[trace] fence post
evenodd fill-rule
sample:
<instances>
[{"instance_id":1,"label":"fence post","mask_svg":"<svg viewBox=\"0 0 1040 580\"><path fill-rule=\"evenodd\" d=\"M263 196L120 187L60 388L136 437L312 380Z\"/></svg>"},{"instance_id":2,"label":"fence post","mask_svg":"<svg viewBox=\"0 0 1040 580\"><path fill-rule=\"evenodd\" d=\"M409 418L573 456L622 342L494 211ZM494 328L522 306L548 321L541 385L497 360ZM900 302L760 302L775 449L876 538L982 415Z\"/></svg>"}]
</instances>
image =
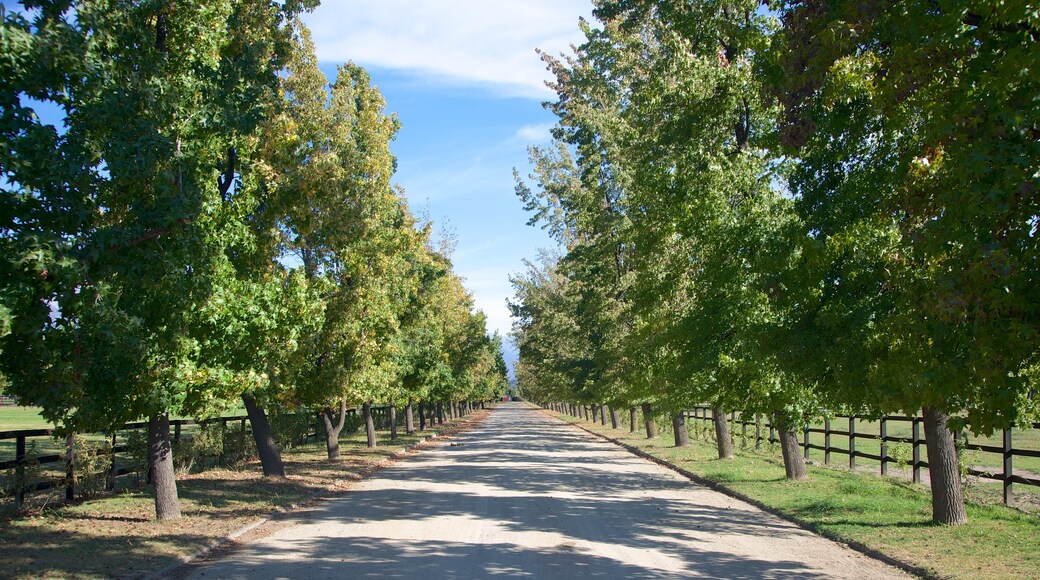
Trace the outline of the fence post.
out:
<instances>
[{"instance_id":1,"label":"fence post","mask_svg":"<svg viewBox=\"0 0 1040 580\"><path fill-rule=\"evenodd\" d=\"M809 458L810 428L808 424L804 427L803 437L804 457L807 461Z\"/></svg>"},{"instance_id":2,"label":"fence post","mask_svg":"<svg viewBox=\"0 0 1040 580\"><path fill-rule=\"evenodd\" d=\"M178 420L174 422L174 441L179 442L181 435L181 422L182 421Z\"/></svg>"},{"instance_id":3,"label":"fence post","mask_svg":"<svg viewBox=\"0 0 1040 580\"><path fill-rule=\"evenodd\" d=\"M881 461L880 470L882 475L887 475L888 472L887 467L888 456L887 449L887 426L886 417L882 417L880 421L880 451Z\"/></svg>"},{"instance_id":4,"label":"fence post","mask_svg":"<svg viewBox=\"0 0 1040 580\"><path fill-rule=\"evenodd\" d=\"M921 483L920 469L921 465L920 454L920 418L915 416L912 420L912 481L915 483Z\"/></svg>"},{"instance_id":5,"label":"fence post","mask_svg":"<svg viewBox=\"0 0 1040 580\"><path fill-rule=\"evenodd\" d=\"M741 448L747 448L747 423L746 419L743 415L743 411L741 412L740 423L742 428L741 435Z\"/></svg>"},{"instance_id":6,"label":"fence post","mask_svg":"<svg viewBox=\"0 0 1040 580\"><path fill-rule=\"evenodd\" d=\"M756 413L755 418L755 449L760 451L761 445L761 415Z\"/></svg>"},{"instance_id":7,"label":"fence post","mask_svg":"<svg viewBox=\"0 0 1040 580\"><path fill-rule=\"evenodd\" d=\"M235 461L240 461L246 456L245 452L246 446L246 419L242 419L240 423L239 446L240 452L240 456Z\"/></svg>"},{"instance_id":8,"label":"fence post","mask_svg":"<svg viewBox=\"0 0 1040 580\"><path fill-rule=\"evenodd\" d=\"M111 460L108 478L106 482L106 489L110 491L114 489L117 470L116 461L117 432L113 430L111 438Z\"/></svg>"},{"instance_id":9,"label":"fence post","mask_svg":"<svg viewBox=\"0 0 1040 580\"><path fill-rule=\"evenodd\" d=\"M226 417L222 417L215 420L221 424L220 445L220 452L217 459L217 464L225 461L226 453L225 444L227 440L225 436L226 435L228 420Z\"/></svg>"},{"instance_id":10,"label":"fence post","mask_svg":"<svg viewBox=\"0 0 1040 580\"><path fill-rule=\"evenodd\" d=\"M824 455L825 465L830 465L831 445L831 426L829 417L824 419Z\"/></svg>"},{"instance_id":11,"label":"fence post","mask_svg":"<svg viewBox=\"0 0 1040 580\"><path fill-rule=\"evenodd\" d=\"M849 469L854 471L855 467L856 447L855 441L856 437L855 430L855 416L849 418L849 433L848 437L849 441Z\"/></svg>"},{"instance_id":12,"label":"fence post","mask_svg":"<svg viewBox=\"0 0 1040 580\"><path fill-rule=\"evenodd\" d=\"M1013 459L1012 432L1010 428L1003 431L1003 469L1004 473L1003 488L1003 501L1005 505L1009 504L1012 493Z\"/></svg>"},{"instance_id":13,"label":"fence post","mask_svg":"<svg viewBox=\"0 0 1040 580\"><path fill-rule=\"evenodd\" d=\"M16 506L20 509L24 501L26 484L25 477L26 447L26 437L23 435L18 435L16 439Z\"/></svg>"},{"instance_id":14,"label":"fence post","mask_svg":"<svg viewBox=\"0 0 1040 580\"><path fill-rule=\"evenodd\" d=\"M66 436L66 482L65 497L66 501L71 501L75 499L76 456L75 447L75 434L71 433Z\"/></svg>"}]
</instances>

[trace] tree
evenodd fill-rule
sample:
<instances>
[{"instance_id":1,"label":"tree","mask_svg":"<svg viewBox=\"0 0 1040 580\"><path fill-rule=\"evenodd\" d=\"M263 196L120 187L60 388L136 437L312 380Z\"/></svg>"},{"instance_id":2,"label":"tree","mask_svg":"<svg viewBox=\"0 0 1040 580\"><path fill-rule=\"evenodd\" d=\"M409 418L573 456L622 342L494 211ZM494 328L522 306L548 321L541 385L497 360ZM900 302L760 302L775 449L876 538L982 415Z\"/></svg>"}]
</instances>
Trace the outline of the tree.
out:
<instances>
[{"instance_id":1,"label":"tree","mask_svg":"<svg viewBox=\"0 0 1040 580\"><path fill-rule=\"evenodd\" d=\"M935 522L954 525L966 522L951 428L986 433L1032 419L1036 414L1037 317L1036 177L1040 158L1038 139L1037 27L1030 7L984 2L945 11L923 0L872 10L853 2L794 2L783 4L785 26L775 56L774 95L783 108L782 142L799 163L789 182L804 222L797 285L802 291L792 298L792 329L811 357L801 355L802 368L822 385L827 401L876 414L924 410Z\"/></svg>"},{"instance_id":2,"label":"tree","mask_svg":"<svg viewBox=\"0 0 1040 580\"><path fill-rule=\"evenodd\" d=\"M402 304L416 278L405 257L416 245L413 223L402 198L390 183L396 162L388 147L400 125L395 116L384 114L385 102L362 68L350 63L339 68L335 82L328 83L319 68L307 30L300 28L301 49L292 60L282 88L289 104L270 130L283 136L271 141L269 187L278 189L283 218L278 224L284 249L298 258L314 291L311 299L323 304L323 321L304 343L293 381L296 398L304 405L317 409L325 427L329 459L338 458L338 436L345 423L346 407L379 399L396 374L396 341Z\"/></svg>"},{"instance_id":3,"label":"tree","mask_svg":"<svg viewBox=\"0 0 1040 580\"><path fill-rule=\"evenodd\" d=\"M204 407L214 382L240 379L199 356L199 307L227 282L229 256L253 203L235 187L238 165L251 157L251 140L267 103L275 96L276 72L288 46L285 24L305 5L300 2L227 2L167 5L97 0L33 3L32 20L19 14L4 14L3 114L5 126L3 235L10 274L2 293L13 324L4 344L3 368L20 400L43 407L45 416L69 430L108 430L139 417L148 417L157 517L165 519L179 516L168 431L169 413ZM27 98L57 104L65 115L60 129L39 120Z\"/></svg>"},{"instance_id":4,"label":"tree","mask_svg":"<svg viewBox=\"0 0 1040 580\"><path fill-rule=\"evenodd\" d=\"M718 409L779 413L792 430L805 416L808 389L784 374L757 338L777 321L762 280L786 253L769 239L792 220L792 208L771 185L778 175L768 156L771 114L760 98L751 58L767 44L769 23L752 2L675 4L667 2L605 2L598 2L595 13L603 23L601 30L585 25L587 40L567 62L546 58L558 79L559 100L551 106L561 120L557 135L576 151L575 170L566 171L568 151L560 146L559 162L546 163L544 153L533 158L542 183L541 204L527 204L570 244L561 264L580 264L571 276L613 300L615 314L603 326L614 329L614 341L605 340L606 331L591 334L595 344L613 344L611 357L596 357L611 371L596 378L614 376L627 400L656 405L674 417L691 404L708 400ZM614 281L595 273L591 263L603 270L612 257Z\"/></svg>"}]
</instances>

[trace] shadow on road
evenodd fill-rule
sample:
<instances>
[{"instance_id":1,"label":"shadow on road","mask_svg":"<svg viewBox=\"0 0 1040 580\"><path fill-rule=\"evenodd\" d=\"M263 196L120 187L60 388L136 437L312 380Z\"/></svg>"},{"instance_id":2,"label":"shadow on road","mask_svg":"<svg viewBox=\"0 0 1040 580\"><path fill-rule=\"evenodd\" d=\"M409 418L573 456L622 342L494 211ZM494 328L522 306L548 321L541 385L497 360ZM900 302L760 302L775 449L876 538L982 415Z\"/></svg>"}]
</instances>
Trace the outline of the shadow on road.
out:
<instances>
[{"instance_id":1,"label":"shadow on road","mask_svg":"<svg viewBox=\"0 0 1040 580\"><path fill-rule=\"evenodd\" d=\"M300 577L302 565L309 577L450 578L521 577L649 578L696 577L757 578L825 577L819 569L798 560L799 535L812 535L733 502L691 502L691 493L705 492L694 484L670 475L525 405L502 404L482 427L395 465L344 498L328 501L302 515L293 531L239 551L199 577ZM790 554L756 557L756 542L767 543L789 535ZM719 548L718 538L732 538L743 549L727 552Z\"/></svg>"}]
</instances>

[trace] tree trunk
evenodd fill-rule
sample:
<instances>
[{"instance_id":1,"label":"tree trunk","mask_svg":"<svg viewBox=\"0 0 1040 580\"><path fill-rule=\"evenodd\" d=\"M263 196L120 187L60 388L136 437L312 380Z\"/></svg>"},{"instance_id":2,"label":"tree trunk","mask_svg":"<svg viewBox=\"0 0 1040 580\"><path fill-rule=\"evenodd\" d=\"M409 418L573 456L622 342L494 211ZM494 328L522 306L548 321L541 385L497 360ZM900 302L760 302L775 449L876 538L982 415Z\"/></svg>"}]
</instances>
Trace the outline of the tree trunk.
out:
<instances>
[{"instance_id":1,"label":"tree trunk","mask_svg":"<svg viewBox=\"0 0 1040 580\"><path fill-rule=\"evenodd\" d=\"M426 424L425 405L421 400L418 404L418 411L420 426L420 431L426 431Z\"/></svg>"},{"instance_id":2,"label":"tree trunk","mask_svg":"<svg viewBox=\"0 0 1040 580\"><path fill-rule=\"evenodd\" d=\"M637 407L633 406L630 409L630 432L633 433L637 431L638 427L638 412Z\"/></svg>"},{"instance_id":3,"label":"tree trunk","mask_svg":"<svg viewBox=\"0 0 1040 580\"><path fill-rule=\"evenodd\" d=\"M606 426L606 406L604 405L600 405L599 408L600 422L602 426Z\"/></svg>"},{"instance_id":4,"label":"tree trunk","mask_svg":"<svg viewBox=\"0 0 1040 580\"><path fill-rule=\"evenodd\" d=\"M620 424L620 419L619 414L616 408L611 407L609 412L611 421L611 425L614 430L618 429Z\"/></svg>"},{"instance_id":5,"label":"tree trunk","mask_svg":"<svg viewBox=\"0 0 1040 580\"><path fill-rule=\"evenodd\" d=\"M241 397L247 412L251 426L252 433L260 460L264 477L285 478L285 470L280 454L280 450L274 440L272 429L265 412L256 402L255 397L250 393L243 393Z\"/></svg>"},{"instance_id":6,"label":"tree trunk","mask_svg":"<svg viewBox=\"0 0 1040 580\"><path fill-rule=\"evenodd\" d=\"M340 458L339 436L345 424L345 419L347 407L345 399L339 402L338 413L331 408L327 408L319 413L324 427L326 437L327 455L329 460L336 460ZM335 418L337 423L332 423Z\"/></svg>"},{"instance_id":7,"label":"tree trunk","mask_svg":"<svg viewBox=\"0 0 1040 580\"><path fill-rule=\"evenodd\" d=\"M153 483L156 516L158 520L180 519L181 515L174 469L169 429L169 416L167 412L151 416L149 420L149 460Z\"/></svg>"},{"instance_id":8,"label":"tree trunk","mask_svg":"<svg viewBox=\"0 0 1040 580\"><path fill-rule=\"evenodd\" d=\"M371 401L366 401L363 405L363 415L365 423L367 438L367 444L368 448L376 448L377 446L376 432L371 407Z\"/></svg>"},{"instance_id":9,"label":"tree trunk","mask_svg":"<svg viewBox=\"0 0 1040 580\"><path fill-rule=\"evenodd\" d=\"M729 427L725 412L721 408L712 406L712 417L714 425L717 444L718 455L720 459L733 459L733 442L729 431Z\"/></svg>"},{"instance_id":10,"label":"tree trunk","mask_svg":"<svg viewBox=\"0 0 1040 580\"><path fill-rule=\"evenodd\" d=\"M414 433L413 405L410 400L405 407L405 423L406 433L410 435Z\"/></svg>"},{"instance_id":11,"label":"tree trunk","mask_svg":"<svg viewBox=\"0 0 1040 580\"><path fill-rule=\"evenodd\" d=\"M390 433L390 437L391 441L396 441L397 437L397 426L396 407L392 402L389 407Z\"/></svg>"},{"instance_id":12,"label":"tree trunk","mask_svg":"<svg viewBox=\"0 0 1040 580\"><path fill-rule=\"evenodd\" d=\"M929 475L932 498L933 522L937 524L956 526L968 523L961 484L958 459L953 435L947 426L950 416L932 407L924 407L923 412Z\"/></svg>"},{"instance_id":13,"label":"tree trunk","mask_svg":"<svg viewBox=\"0 0 1040 580\"><path fill-rule=\"evenodd\" d=\"M673 413L672 418L674 441L676 447L685 447L689 445L689 434L687 427L685 414L681 411Z\"/></svg>"},{"instance_id":14,"label":"tree trunk","mask_svg":"<svg viewBox=\"0 0 1040 580\"><path fill-rule=\"evenodd\" d=\"M439 425L443 424L444 420L444 406L442 402L438 402L436 405L437 424Z\"/></svg>"},{"instance_id":15,"label":"tree trunk","mask_svg":"<svg viewBox=\"0 0 1040 580\"><path fill-rule=\"evenodd\" d=\"M656 438L657 436L656 424L652 415L652 406L648 403L641 404L645 426L646 433L648 439Z\"/></svg>"},{"instance_id":16,"label":"tree trunk","mask_svg":"<svg viewBox=\"0 0 1040 580\"><path fill-rule=\"evenodd\" d=\"M782 418L778 415L774 415L774 422L777 426L778 435L780 439L782 453L785 467L786 477L792 480L803 480L806 476L806 469L804 459L798 441L797 435L785 419Z\"/></svg>"}]
</instances>

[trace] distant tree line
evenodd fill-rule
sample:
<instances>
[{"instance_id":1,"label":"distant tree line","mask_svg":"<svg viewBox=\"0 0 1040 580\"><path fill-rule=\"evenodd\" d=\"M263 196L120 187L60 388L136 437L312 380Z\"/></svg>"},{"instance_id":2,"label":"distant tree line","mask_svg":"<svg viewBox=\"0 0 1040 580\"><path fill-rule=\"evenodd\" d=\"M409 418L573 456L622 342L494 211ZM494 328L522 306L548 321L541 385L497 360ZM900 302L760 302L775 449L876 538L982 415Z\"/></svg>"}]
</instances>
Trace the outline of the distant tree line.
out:
<instances>
[{"instance_id":1,"label":"distant tree line","mask_svg":"<svg viewBox=\"0 0 1040 580\"><path fill-rule=\"evenodd\" d=\"M770 414L783 433L782 450L789 478L805 475L794 433L822 410L869 416L923 411L935 522L957 525L967 521L951 427L985 433L1037 419L1040 372L1040 58L1040 21L1029 2L905 2L724 0L720 1L597 0L594 8L601 25L582 24L586 40L571 56L543 57L556 79L554 146L531 148L532 176L517 176L517 195L560 244L514 278L514 331L520 355L516 376L530 399L604 404L670 414L680 432L683 408L707 401L721 418L729 411Z\"/></svg>"},{"instance_id":2,"label":"distant tree line","mask_svg":"<svg viewBox=\"0 0 1040 580\"><path fill-rule=\"evenodd\" d=\"M430 224L417 222L391 179L397 165L389 146L400 126L365 71L352 63L340 67L333 83L321 72L301 13L317 5L311 0L213 0L186 2L103 0L33 1L22 11L0 11L0 383L23 404L42 406L44 416L69 432L108 431L143 417L149 422L150 465L159 519L179 516L169 434L169 415L209 416L242 402L248 410L265 476L285 476L267 415L310 410L323 416L330 460L336 458L347 407L363 406L373 446L371 403L389 404L410 414L416 402L486 401L506 389L500 338L486 336L485 319L453 270L448 254L431 241ZM36 112L42 105L59 109L60 120L45 121Z\"/></svg>"}]
</instances>

